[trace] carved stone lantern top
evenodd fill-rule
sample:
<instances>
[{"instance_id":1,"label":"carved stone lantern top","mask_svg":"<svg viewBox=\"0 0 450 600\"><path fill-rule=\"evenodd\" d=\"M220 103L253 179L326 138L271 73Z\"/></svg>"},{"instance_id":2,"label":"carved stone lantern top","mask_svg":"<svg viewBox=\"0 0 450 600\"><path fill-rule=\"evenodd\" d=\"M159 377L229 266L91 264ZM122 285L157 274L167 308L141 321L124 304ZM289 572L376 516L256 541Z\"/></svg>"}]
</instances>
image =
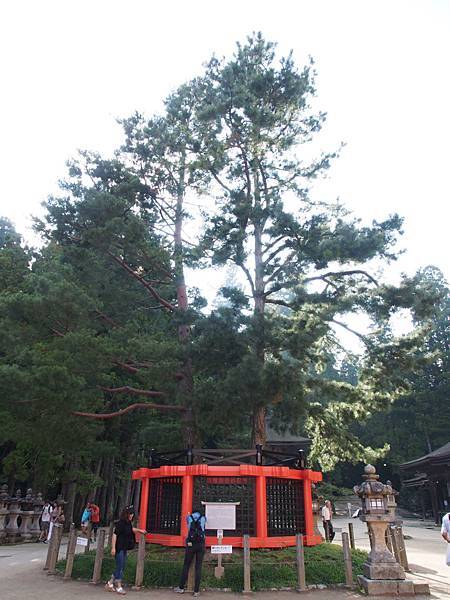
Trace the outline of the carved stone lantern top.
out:
<instances>
[{"instance_id":1,"label":"carved stone lantern top","mask_svg":"<svg viewBox=\"0 0 450 600\"><path fill-rule=\"evenodd\" d=\"M388 514L393 496L393 489L391 485L385 484L379 481L379 477L374 466L370 465L366 465L364 469L363 482L353 488L355 494L361 498L362 504L362 512L361 519L365 521L375 519L379 520ZM387 517L388 521L391 518Z\"/></svg>"},{"instance_id":2,"label":"carved stone lantern top","mask_svg":"<svg viewBox=\"0 0 450 600\"><path fill-rule=\"evenodd\" d=\"M0 507L5 506L7 502L9 497L7 484L3 484L5 485L0 486Z\"/></svg>"}]
</instances>

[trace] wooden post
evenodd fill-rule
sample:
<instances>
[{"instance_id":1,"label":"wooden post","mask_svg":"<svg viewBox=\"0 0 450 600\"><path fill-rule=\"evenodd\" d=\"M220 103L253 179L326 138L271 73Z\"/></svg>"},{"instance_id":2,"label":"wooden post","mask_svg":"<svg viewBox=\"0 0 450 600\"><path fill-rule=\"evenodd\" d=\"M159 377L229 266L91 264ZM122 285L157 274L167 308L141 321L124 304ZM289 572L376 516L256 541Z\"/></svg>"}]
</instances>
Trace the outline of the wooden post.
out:
<instances>
[{"instance_id":1,"label":"wooden post","mask_svg":"<svg viewBox=\"0 0 450 600\"><path fill-rule=\"evenodd\" d=\"M91 584L96 584L100 583L101 579L102 562L104 557L105 535L105 529L98 530L97 542L97 546L96 550L94 566Z\"/></svg>"},{"instance_id":2,"label":"wooden post","mask_svg":"<svg viewBox=\"0 0 450 600\"><path fill-rule=\"evenodd\" d=\"M115 526L114 521L111 521L110 526L109 524L108 541L108 546L111 547L112 545L112 539L114 531Z\"/></svg>"},{"instance_id":3,"label":"wooden post","mask_svg":"<svg viewBox=\"0 0 450 600\"><path fill-rule=\"evenodd\" d=\"M251 593L251 574L250 551L250 538L248 534L244 534L243 539L244 561L244 586L243 593Z\"/></svg>"},{"instance_id":4,"label":"wooden post","mask_svg":"<svg viewBox=\"0 0 450 600\"><path fill-rule=\"evenodd\" d=\"M349 540L349 534L343 531L342 536L342 540L344 559L345 576L346 586L352 586L353 584L352 561Z\"/></svg>"},{"instance_id":5,"label":"wooden post","mask_svg":"<svg viewBox=\"0 0 450 600\"><path fill-rule=\"evenodd\" d=\"M390 535L394 556L396 560L401 565L401 561L399 552L398 541L397 537L395 533L395 528L391 527L388 527L388 531Z\"/></svg>"},{"instance_id":6,"label":"wooden post","mask_svg":"<svg viewBox=\"0 0 450 600\"><path fill-rule=\"evenodd\" d=\"M52 538L51 536L50 541L48 544L48 548L46 560L43 570L48 570L50 564L51 558L53 552L53 548L55 541L55 540L53 536L53 531L52 534Z\"/></svg>"},{"instance_id":7,"label":"wooden post","mask_svg":"<svg viewBox=\"0 0 450 600\"><path fill-rule=\"evenodd\" d=\"M351 549L355 549L355 541L354 534L353 523L349 522L348 525L349 533L350 545Z\"/></svg>"},{"instance_id":8,"label":"wooden post","mask_svg":"<svg viewBox=\"0 0 450 600\"><path fill-rule=\"evenodd\" d=\"M396 527L396 533L398 541L398 548L400 560L400 563L406 571L409 571L409 565L407 557L404 537L401 525L400 527Z\"/></svg>"},{"instance_id":9,"label":"wooden post","mask_svg":"<svg viewBox=\"0 0 450 600\"><path fill-rule=\"evenodd\" d=\"M59 524L55 524L53 528L52 537L51 541L53 541L53 536L55 536L54 542L51 548L50 560L49 561L47 574L52 575L56 573L56 565L58 558L61 541L63 530L63 526ZM50 554L50 548L49 551Z\"/></svg>"},{"instance_id":10,"label":"wooden post","mask_svg":"<svg viewBox=\"0 0 450 600\"><path fill-rule=\"evenodd\" d=\"M66 581L70 579L72 575L73 566L76 549L77 535L77 530L71 526L67 548L66 559L66 566L64 576L64 580Z\"/></svg>"},{"instance_id":11,"label":"wooden post","mask_svg":"<svg viewBox=\"0 0 450 600\"><path fill-rule=\"evenodd\" d=\"M136 568L135 583L132 589L138 591L142 588L144 579L145 556L146 546L145 534L140 534L138 546L137 559Z\"/></svg>"},{"instance_id":12,"label":"wooden post","mask_svg":"<svg viewBox=\"0 0 450 600\"><path fill-rule=\"evenodd\" d=\"M84 551L85 553L89 552L90 549L91 537L92 526L90 522L89 522L86 528L86 534L88 542L86 546Z\"/></svg>"},{"instance_id":13,"label":"wooden post","mask_svg":"<svg viewBox=\"0 0 450 600\"><path fill-rule=\"evenodd\" d=\"M304 557L303 534L296 534L296 551L297 573L298 583L297 587L297 591L300 592L305 591L307 588L306 584L305 569Z\"/></svg>"},{"instance_id":14,"label":"wooden post","mask_svg":"<svg viewBox=\"0 0 450 600\"><path fill-rule=\"evenodd\" d=\"M218 579L222 578L224 574L224 568L222 565L222 556L219 552L218 557L218 563L214 570L215 577ZM219 535L219 531L217 531L217 533L218 545L222 545L222 535ZM222 533L223 535L223 530Z\"/></svg>"},{"instance_id":15,"label":"wooden post","mask_svg":"<svg viewBox=\"0 0 450 600\"><path fill-rule=\"evenodd\" d=\"M66 561L67 559L69 554L70 546L70 541L72 537L72 533L75 529L75 524L73 523L72 522L70 526L69 533L68 542L66 550Z\"/></svg>"},{"instance_id":16,"label":"wooden post","mask_svg":"<svg viewBox=\"0 0 450 600\"><path fill-rule=\"evenodd\" d=\"M388 526L386 530L385 537L386 545L391 554L394 554L392 544L390 533L390 527Z\"/></svg>"}]
</instances>

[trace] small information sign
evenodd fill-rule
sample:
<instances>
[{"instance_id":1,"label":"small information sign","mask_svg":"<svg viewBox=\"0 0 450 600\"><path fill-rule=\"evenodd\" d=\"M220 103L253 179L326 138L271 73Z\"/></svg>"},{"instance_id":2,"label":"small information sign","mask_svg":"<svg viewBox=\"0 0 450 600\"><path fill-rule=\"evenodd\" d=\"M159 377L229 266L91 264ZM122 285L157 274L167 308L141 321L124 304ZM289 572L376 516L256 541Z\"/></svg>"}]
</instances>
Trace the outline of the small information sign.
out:
<instances>
[{"instance_id":1,"label":"small information sign","mask_svg":"<svg viewBox=\"0 0 450 600\"><path fill-rule=\"evenodd\" d=\"M212 545L211 548L211 553L214 554L231 554L232 552L232 545Z\"/></svg>"},{"instance_id":2,"label":"small information sign","mask_svg":"<svg viewBox=\"0 0 450 600\"><path fill-rule=\"evenodd\" d=\"M206 512L207 528L210 529L235 530L236 526L236 505L240 503L228 502L221 502L213 503L205 502Z\"/></svg>"},{"instance_id":3,"label":"small information sign","mask_svg":"<svg viewBox=\"0 0 450 600\"><path fill-rule=\"evenodd\" d=\"M83 537L77 537L77 545L80 546L87 546L88 544L88 539Z\"/></svg>"}]
</instances>

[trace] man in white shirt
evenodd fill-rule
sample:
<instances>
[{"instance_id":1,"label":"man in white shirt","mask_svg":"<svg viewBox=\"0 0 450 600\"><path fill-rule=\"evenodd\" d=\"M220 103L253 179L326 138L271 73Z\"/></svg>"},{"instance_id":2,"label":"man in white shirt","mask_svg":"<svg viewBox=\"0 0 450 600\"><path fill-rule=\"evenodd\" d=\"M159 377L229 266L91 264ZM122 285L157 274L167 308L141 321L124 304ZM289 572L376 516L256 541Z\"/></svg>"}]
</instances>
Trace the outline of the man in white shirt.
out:
<instances>
[{"instance_id":1,"label":"man in white shirt","mask_svg":"<svg viewBox=\"0 0 450 600\"><path fill-rule=\"evenodd\" d=\"M450 542L450 513L448 513L443 517L442 521L441 534L445 541L446 540L449 544Z\"/></svg>"},{"instance_id":2,"label":"man in white shirt","mask_svg":"<svg viewBox=\"0 0 450 600\"><path fill-rule=\"evenodd\" d=\"M448 543L450 543L450 513L448 513L442 518L441 534L444 540ZM446 561L448 566L450 566L450 548L448 545L447 550L447 556Z\"/></svg>"},{"instance_id":3,"label":"man in white shirt","mask_svg":"<svg viewBox=\"0 0 450 600\"><path fill-rule=\"evenodd\" d=\"M322 509L322 518L326 541L332 542L335 536L335 534L332 523L332 505L330 500L326 500L323 508Z\"/></svg>"}]
</instances>

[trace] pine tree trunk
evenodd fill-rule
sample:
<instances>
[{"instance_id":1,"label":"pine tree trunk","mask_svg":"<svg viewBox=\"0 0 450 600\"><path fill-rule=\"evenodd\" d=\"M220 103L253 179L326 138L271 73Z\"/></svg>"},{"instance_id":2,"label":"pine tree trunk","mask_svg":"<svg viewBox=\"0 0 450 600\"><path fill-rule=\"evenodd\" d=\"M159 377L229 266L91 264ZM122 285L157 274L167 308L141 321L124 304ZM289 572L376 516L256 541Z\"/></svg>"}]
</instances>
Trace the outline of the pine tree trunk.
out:
<instances>
[{"instance_id":1,"label":"pine tree trunk","mask_svg":"<svg viewBox=\"0 0 450 600\"><path fill-rule=\"evenodd\" d=\"M188 300L184 272L183 242L182 238L183 216L183 205L185 189L185 160L183 155L179 172L179 179L175 220L174 245L174 260L178 309L181 313L180 324L178 328L178 334L179 340L184 349L185 356L183 365L181 371L182 376L179 383L179 392L184 406L188 409L182 419L182 432L183 440L186 446L193 444L195 435L192 408L193 381L192 364L189 354L190 328L187 322Z\"/></svg>"},{"instance_id":2,"label":"pine tree trunk","mask_svg":"<svg viewBox=\"0 0 450 600\"><path fill-rule=\"evenodd\" d=\"M107 486L107 495L106 512L106 516L107 522L110 522L114 517L116 505L116 492L114 471L115 461L114 457L112 457L110 462L110 466L108 475Z\"/></svg>"},{"instance_id":3,"label":"pine tree trunk","mask_svg":"<svg viewBox=\"0 0 450 600\"><path fill-rule=\"evenodd\" d=\"M257 324L257 339L255 347L256 358L262 369L264 368L265 356L265 325L264 321L265 303L265 293L264 270L262 243L262 231L263 227L261 222L258 218L254 223L254 248L255 270L254 309L254 317ZM253 412L252 435L252 440L253 446L257 444L265 445L266 440L266 427L265 423L266 413L265 405L261 401L261 399L255 399L255 406ZM254 182L255 205L256 209L260 207L259 187L258 177L255 173Z\"/></svg>"},{"instance_id":4,"label":"pine tree trunk","mask_svg":"<svg viewBox=\"0 0 450 600\"><path fill-rule=\"evenodd\" d=\"M77 478L76 474L79 467L79 459L74 459L67 464L67 469L69 476L69 480L65 484L62 491L62 494L67 503L65 509L65 530L68 530L74 519L75 500L77 489Z\"/></svg>"}]
</instances>

